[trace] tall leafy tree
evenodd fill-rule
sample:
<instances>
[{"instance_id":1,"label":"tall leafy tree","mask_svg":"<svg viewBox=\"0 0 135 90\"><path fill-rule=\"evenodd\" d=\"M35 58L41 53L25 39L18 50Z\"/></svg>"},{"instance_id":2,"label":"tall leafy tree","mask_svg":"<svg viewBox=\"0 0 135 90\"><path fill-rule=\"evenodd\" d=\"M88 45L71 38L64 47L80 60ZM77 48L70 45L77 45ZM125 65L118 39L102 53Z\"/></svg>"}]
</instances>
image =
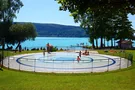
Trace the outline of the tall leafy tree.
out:
<instances>
[{"instance_id":1,"label":"tall leafy tree","mask_svg":"<svg viewBox=\"0 0 135 90\"><path fill-rule=\"evenodd\" d=\"M16 13L19 12L20 8L24 5L23 4L20 0L0 0L0 38L5 38L5 41L7 44L11 37L9 30L9 29L13 22L13 18L16 18Z\"/></svg>"},{"instance_id":2,"label":"tall leafy tree","mask_svg":"<svg viewBox=\"0 0 135 90\"><path fill-rule=\"evenodd\" d=\"M117 27L119 27L120 23L118 24L114 21L121 22L118 18L123 18L122 14L123 15L127 16L129 12L130 13L135 14L135 4L133 0L93 0L73 0L56 0L60 5L61 3L60 10L69 10L74 18L75 22L77 21L81 22L81 26L85 27L86 28L90 31L86 31L89 32L90 38L93 40L89 40L92 41L96 38L101 38L101 47L103 47L103 38L106 38L108 40L113 40L111 39L114 38L117 29L117 32L119 28L120 31L120 28ZM126 30L128 31L130 30L131 32L130 24L126 23L126 20L123 20L123 24L124 23L128 24ZM113 16L118 16L117 18L113 19L115 17ZM89 29L89 27L93 27L93 29ZM118 14L121 13L121 15ZM122 27L124 28L125 27L121 26ZM130 31L129 33L131 34ZM92 35L95 34L97 35ZM118 32L117 33L118 34L119 34ZM118 36L120 35L116 35ZM125 37L124 35L123 37Z\"/></svg>"},{"instance_id":3,"label":"tall leafy tree","mask_svg":"<svg viewBox=\"0 0 135 90\"><path fill-rule=\"evenodd\" d=\"M127 39L133 39L133 28L130 26L132 26L131 23L127 18L128 18L127 15L123 14L122 13L121 17L118 16L116 20L117 21L115 21L117 26L115 27L117 27L116 31L117 33L115 39L119 39L120 41L120 49L121 47L121 41Z\"/></svg>"},{"instance_id":4,"label":"tall leafy tree","mask_svg":"<svg viewBox=\"0 0 135 90\"><path fill-rule=\"evenodd\" d=\"M22 24L13 24L10 28L10 32L12 36L11 40L10 38L10 43L13 44L18 44L16 48L16 49L20 46L21 42L24 42L26 40L34 40L37 35L35 26L31 23L26 23Z\"/></svg>"}]
</instances>

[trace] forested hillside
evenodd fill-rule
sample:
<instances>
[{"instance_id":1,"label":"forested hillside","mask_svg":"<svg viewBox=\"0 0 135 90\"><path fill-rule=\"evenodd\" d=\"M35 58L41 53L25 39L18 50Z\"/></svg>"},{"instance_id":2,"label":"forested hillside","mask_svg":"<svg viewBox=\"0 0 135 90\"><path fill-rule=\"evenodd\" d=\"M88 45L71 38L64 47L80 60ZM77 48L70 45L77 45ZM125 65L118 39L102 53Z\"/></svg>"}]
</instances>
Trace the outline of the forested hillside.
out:
<instances>
[{"instance_id":1,"label":"forested hillside","mask_svg":"<svg viewBox=\"0 0 135 90\"><path fill-rule=\"evenodd\" d=\"M84 30L78 26L70 26L55 24L45 24L37 23L33 23L35 26L39 37L86 37L89 35L86 35L85 30Z\"/></svg>"}]
</instances>

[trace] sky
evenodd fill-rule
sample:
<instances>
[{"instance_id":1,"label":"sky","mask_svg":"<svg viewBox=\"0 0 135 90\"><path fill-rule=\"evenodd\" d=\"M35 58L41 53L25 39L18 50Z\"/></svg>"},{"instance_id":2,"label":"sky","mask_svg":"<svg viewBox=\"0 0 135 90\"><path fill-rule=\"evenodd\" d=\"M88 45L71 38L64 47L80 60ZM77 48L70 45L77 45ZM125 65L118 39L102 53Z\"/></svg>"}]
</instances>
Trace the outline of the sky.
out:
<instances>
[{"instance_id":1,"label":"sky","mask_svg":"<svg viewBox=\"0 0 135 90\"><path fill-rule=\"evenodd\" d=\"M66 25L79 26L79 23L74 23L74 21L73 17L71 17L69 12L67 11L60 11L59 8L60 5L54 0L20 0L23 2L24 6L22 7L17 15L17 18L13 20L15 21L18 22L29 22L44 23L52 23Z\"/></svg>"},{"instance_id":2,"label":"sky","mask_svg":"<svg viewBox=\"0 0 135 90\"><path fill-rule=\"evenodd\" d=\"M17 18L13 20L16 22L29 22L44 23L51 23L58 24L67 25L77 26L81 25L78 23L74 23L74 21L73 17L71 17L69 12L67 11L60 11L59 8L60 5L54 0L20 0L23 2L24 6L22 7L17 15ZM129 15L129 19L132 23L134 30L135 28L135 16Z\"/></svg>"}]
</instances>

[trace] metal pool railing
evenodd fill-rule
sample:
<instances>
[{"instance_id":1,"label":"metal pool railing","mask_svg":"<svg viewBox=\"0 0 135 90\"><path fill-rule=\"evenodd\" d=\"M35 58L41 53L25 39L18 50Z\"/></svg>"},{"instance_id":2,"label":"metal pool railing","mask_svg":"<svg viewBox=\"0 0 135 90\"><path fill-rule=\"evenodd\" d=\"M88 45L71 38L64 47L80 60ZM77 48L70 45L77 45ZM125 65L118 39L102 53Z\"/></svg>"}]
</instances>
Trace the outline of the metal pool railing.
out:
<instances>
[{"instance_id":1,"label":"metal pool railing","mask_svg":"<svg viewBox=\"0 0 135 90\"><path fill-rule=\"evenodd\" d=\"M83 73L98 72L102 72L116 70L129 67L132 63L130 59L129 61L128 58L124 58L112 56L97 54L91 54L87 56L83 55L80 61L78 62L76 59L76 55L78 55L78 53L74 52L64 52L63 56L64 55L67 57L74 57L74 59L73 60L63 59L64 60L57 58L53 58L52 59L53 55L51 57L51 55L46 58L45 59L43 55L42 58L34 58L34 56L28 57L32 54L15 55L14 54L13 52L11 56L8 55L10 53L6 51L8 57L5 57L4 62L4 66L10 69L22 70L23 71L41 72L46 72L63 73ZM42 53L38 54L40 55L41 54L42 56ZM58 53L57 51L56 53ZM34 55L36 55L35 53Z\"/></svg>"}]
</instances>

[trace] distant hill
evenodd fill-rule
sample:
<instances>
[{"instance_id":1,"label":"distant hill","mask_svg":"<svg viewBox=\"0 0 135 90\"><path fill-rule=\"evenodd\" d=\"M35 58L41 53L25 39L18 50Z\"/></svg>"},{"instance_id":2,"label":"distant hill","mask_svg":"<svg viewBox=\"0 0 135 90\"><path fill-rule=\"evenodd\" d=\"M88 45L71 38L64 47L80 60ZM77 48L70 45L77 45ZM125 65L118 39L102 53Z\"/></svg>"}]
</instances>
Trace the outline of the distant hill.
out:
<instances>
[{"instance_id":1,"label":"distant hill","mask_svg":"<svg viewBox=\"0 0 135 90\"><path fill-rule=\"evenodd\" d=\"M65 25L53 24L45 24L37 23L33 23L35 26L39 37L86 37L89 35L86 35L85 30L84 30L78 26L69 26Z\"/></svg>"}]
</instances>

